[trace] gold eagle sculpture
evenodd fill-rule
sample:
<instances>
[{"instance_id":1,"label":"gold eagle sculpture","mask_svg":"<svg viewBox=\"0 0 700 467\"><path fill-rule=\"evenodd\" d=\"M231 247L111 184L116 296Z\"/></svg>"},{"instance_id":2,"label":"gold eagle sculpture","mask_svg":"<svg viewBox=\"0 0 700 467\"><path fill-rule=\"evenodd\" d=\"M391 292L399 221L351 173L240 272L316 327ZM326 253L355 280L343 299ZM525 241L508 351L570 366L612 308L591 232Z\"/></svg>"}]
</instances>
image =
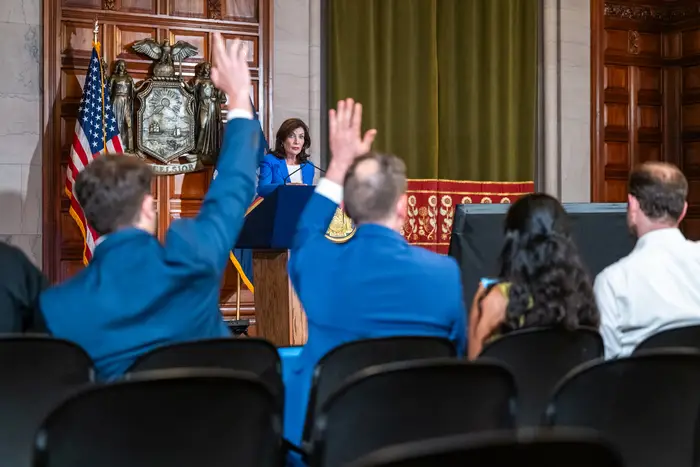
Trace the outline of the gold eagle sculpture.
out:
<instances>
[{"instance_id":1,"label":"gold eagle sculpture","mask_svg":"<svg viewBox=\"0 0 700 467\"><path fill-rule=\"evenodd\" d=\"M133 50L149 57L156 61L153 71L154 77L171 77L175 76L175 71L174 62L181 62L185 59L196 55L198 51L196 47L184 41L177 41L174 45L170 45L169 40L164 40L161 44L151 38L135 42L132 46Z\"/></svg>"}]
</instances>

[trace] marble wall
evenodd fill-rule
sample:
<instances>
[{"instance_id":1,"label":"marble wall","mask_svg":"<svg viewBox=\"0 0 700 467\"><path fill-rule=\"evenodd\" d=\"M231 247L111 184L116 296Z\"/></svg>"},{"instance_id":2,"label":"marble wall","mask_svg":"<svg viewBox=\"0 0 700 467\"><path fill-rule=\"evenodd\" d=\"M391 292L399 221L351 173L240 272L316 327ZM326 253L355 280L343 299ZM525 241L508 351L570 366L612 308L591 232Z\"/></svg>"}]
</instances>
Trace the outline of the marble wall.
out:
<instances>
[{"instance_id":1,"label":"marble wall","mask_svg":"<svg viewBox=\"0 0 700 467\"><path fill-rule=\"evenodd\" d=\"M41 166L41 34L41 0L0 0L0 35L2 42L0 53L0 239L21 247L37 265L41 265L41 187L42 183Z\"/></svg>"},{"instance_id":2,"label":"marble wall","mask_svg":"<svg viewBox=\"0 0 700 467\"><path fill-rule=\"evenodd\" d=\"M544 156L541 188L564 202L590 202L590 131L591 127L590 92L590 0L544 0L544 122Z\"/></svg>"},{"instance_id":3,"label":"marble wall","mask_svg":"<svg viewBox=\"0 0 700 467\"><path fill-rule=\"evenodd\" d=\"M321 0L274 0L273 60L272 79L273 101L272 128L274 132L286 118L300 118L309 125L312 139L311 158L316 165L320 165L320 76L321 58L320 54L321 32Z\"/></svg>"}]
</instances>

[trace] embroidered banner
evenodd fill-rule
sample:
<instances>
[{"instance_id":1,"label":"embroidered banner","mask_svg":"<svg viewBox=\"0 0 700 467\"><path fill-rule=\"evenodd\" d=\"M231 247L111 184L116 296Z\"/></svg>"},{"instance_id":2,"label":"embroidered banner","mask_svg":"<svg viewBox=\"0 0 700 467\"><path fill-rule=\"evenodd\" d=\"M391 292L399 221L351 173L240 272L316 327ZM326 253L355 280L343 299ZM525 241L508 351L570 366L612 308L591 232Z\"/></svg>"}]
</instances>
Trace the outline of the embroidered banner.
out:
<instances>
[{"instance_id":1,"label":"embroidered banner","mask_svg":"<svg viewBox=\"0 0 700 467\"><path fill-rule=\"evenodd\" d=\"M439 253L447 254L452 230L455 206L459 204L498 203L512 203L522 195L534 192L534 182L492 182L413 179L408 181L408 215L407 220L401 232L410 244L418 245Z\"/></svg>"}]
</instances>

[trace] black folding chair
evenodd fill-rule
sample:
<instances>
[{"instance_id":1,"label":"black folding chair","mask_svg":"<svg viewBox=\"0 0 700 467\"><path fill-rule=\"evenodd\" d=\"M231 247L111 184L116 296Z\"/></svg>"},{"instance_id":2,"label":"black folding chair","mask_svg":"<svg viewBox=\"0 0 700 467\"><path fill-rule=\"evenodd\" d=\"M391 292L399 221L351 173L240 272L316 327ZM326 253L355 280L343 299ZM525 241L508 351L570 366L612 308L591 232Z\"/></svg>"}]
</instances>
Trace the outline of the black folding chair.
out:
<instances>
[{"instance_id":1,"label":"black folding chair","mask_svg":"<svg viewBox=\"0 0 700 467\"><path fill-rule=\"evenodd\" d=\"M634 354L642 351L667 348L684 348L700 350L700 325L693 325L665 330L652 335L636 346Z\"/></svg>"},{"instance_id":2,"label":"black folding chair","mask_svg":"<svg viewBox=\"0 0 700 467\"><path fill-rule=\"evenodd\" d=\"M315 415L333 392L337 390L353 375L359 371L371 366L394 362L445 357L456 357L456 351L454 345L447 339L435 337L417 336L399 336L395 337L366 339L350 342L335 348L322 357L315 367L306 416L302 439L304 444L309 444Z\"/></svg>"},{"instance_id":3,"label":"black folding chair","mask_svg":"<svg viewBox=\"0 0 700 467\"><path fill-rule=\"evenodd\" d=\"M157 348L139 357L129 369L129 374L145 371L179 368L218 368L249 372L255 375L268 384L280 400L284 400L284 390L281 373L281 361L275 346L267 340L250 338L246 339L223 338L219 339L209 339L172 344Z\"/></svg>"},{"instance_id":4,"label":"black folding chair","mask_svg":"<svg viewBox=\"0 0 700 467\"><path fill-rule=\"evenodd\" d=\"M276 397L268 386L248 373L217 369L174 369L139 373L130 380L89 389L71 398L52 412L42 425L36 437L34 467L65 467L88 466L113 467L182 467L279 466L281 462L281 423L282 409Z\"/></svg>"},{"instance_id":5,"label":"black folding chair","mask_svg":"<svg viewBox=\"0 0 700 467\"><path fill-rule=\"evenodd\" d=\"M479 431L511 428L514 422L513 405L516 394L514 379L508 370L497 362L467 362L454 359L436 359L400 362L370 367L358 373L328 399L317 416L312 436L313 449L310 458L312 467L334 467L344 465L381 448L401 443L457 434L464 434Z\"/></svg>"},{"instance_id":6,"label":"black folding chair","mask_svg":"<svg viewBox=\"0 0 700 467\"><path fill-rule=\"evenodd\" d=\"M583 328L573 331L550 328L533 328L510 333L499 338L485 347L480 356L501 361L507 365L515 377L518 390L518 427L541 425L549 398L557 383L574 368L583 363L603 357L604 347L601 336L595 329Z\"/></svg>"},{"instance_id":7,"label":"black folding chair","mask_svg":"<svg viewBox=\"0 0 700 467\"><path fill-rule=\"evenodd\" d=\"M625 467L620 454L605 440L599 434L585 430L572 430L566 429L520 436L512 432L490 432L431 439L402 444L382 449L348 465L348 467L490 467L535 466L540 467Z\"/></svg>"},{"instance_id":8,"label":"black folding chair","mask_svg":"<svg viewBox=\"0 0 700 467\"><path fill-rule=\"evenodd\" d=\"M548 418L551 425L584 427L597 430L618 447L628 467L690 466L693 458L694 435L696 418L700 405L700 352L675 350L650 351L628 358L585 364L575 370L562 381L552 397Z\"/></svg>"},{"instance_id":9,"label":"black folding chair","mask_svg":"<svg viewBox=\"0 0 700 467\"><path fill-rule=\"evenodd\" d=\"M42 420L55 406L78 389L92 381L95 376L91 359L83 349L71 342L46 336L15 335L0 337L0 464L12 467L23 467L31 465L31 452L35 433Z\"/></svg>"}]
</instances>

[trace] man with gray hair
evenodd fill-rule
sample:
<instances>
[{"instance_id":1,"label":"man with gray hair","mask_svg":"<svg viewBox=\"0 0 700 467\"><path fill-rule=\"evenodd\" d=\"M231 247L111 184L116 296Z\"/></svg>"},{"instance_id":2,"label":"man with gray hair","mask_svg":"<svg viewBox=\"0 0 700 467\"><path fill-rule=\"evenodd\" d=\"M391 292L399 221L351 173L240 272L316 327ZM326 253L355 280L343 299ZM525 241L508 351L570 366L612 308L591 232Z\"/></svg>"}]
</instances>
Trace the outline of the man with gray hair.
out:
<instances>
[{"instance_id":1,"label":"man with gray hair","mask_svg":"<svg viewBox=\"0 0 700 467\"><path fill-rule=\"evenodd\" d=\"M329 117L330 148L333 156L325 177L320 180L299 221L289 264L290 277L307 315L308 323L308 340L286 384L285 438L295 444L299 443L314 366L323 355L341 344L359 339L395 336L434 336L452 340L459 354L464 354L466 342L466 318L459 267L453 259L408 244L399 232L407 217L407 185L405 164L395 156L369 152L376 131L371 130L361 137L361 105L349 100L338 102L338 111L331 110ZM347 243L337 244L324 237L336 210L343 202L346 210L357 226L356 234Z\"/></svg>"}]
</instances>

